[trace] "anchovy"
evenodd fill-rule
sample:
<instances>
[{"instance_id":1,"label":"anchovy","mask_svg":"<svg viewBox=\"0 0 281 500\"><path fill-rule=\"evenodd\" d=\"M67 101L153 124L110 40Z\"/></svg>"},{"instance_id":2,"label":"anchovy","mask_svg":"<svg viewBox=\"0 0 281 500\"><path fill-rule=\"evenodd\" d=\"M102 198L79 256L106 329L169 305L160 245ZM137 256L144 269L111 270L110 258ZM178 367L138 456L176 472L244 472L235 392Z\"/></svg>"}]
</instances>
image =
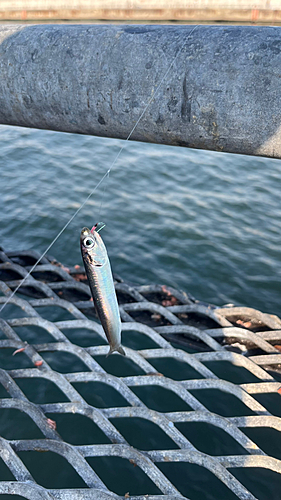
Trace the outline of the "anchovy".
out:
<instances>
[{"instance_id":1,"label":"anchovy","mask_svg":"<svg viewBox=\"0 0 281 500\"><path fill-rule=\"evenodd\" d=\"M82 256L93 299L97 314L104 330L110 346L108 355L116 351L124 355L126 355L121 345L121 322L117 300L109 259L107 253L106 248L100 235L96 230L100 223L91 230L85 227L81 230L80 243Z\"/></svg>"}]
</instances>

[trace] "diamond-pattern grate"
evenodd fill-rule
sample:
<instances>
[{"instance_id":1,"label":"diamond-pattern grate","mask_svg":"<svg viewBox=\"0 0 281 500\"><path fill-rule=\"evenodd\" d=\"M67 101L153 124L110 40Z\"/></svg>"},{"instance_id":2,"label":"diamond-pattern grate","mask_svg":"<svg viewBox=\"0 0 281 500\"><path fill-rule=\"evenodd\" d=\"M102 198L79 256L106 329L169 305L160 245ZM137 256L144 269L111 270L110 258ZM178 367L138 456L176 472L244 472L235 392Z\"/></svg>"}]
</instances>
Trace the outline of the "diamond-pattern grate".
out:
<instances>
[{"instance_id":1,"label":"diamond-pattern grate","mask_svg":"<svg viewBox=\"0 0 281 500\"><path fill-rule=\"evenodd\" d=\"M0 455L11 477L0 483L0 493L32 499L90 499L131 498L129 492L120 496L109 487L107 479L113 473L105 459L116 457L138 469L149 481L152 491L132 493L132 498L153 500L187 498L187 490L177 480L176 473L164 474L170 464L192 464L206 470L234 495L230 498L249 499L259 498L235 477L235 469L248 468L265 469L281 474L281 461L250 437L250 431L265 428L279 432L281 428L278 394L281 358L281 320L277 317L247 308L228 306L222 308L202 303L184 293L165 286L138 286L127 284L115 275L122 322L126 358L116 355L105 359L108 349L102 327L98 324L83 268L65 268L53 259L45 257L4 310L0 322L0 352L8 353L8 362L13 361L13 368L1 367L0 380L5 395L0 401L0 410L17 410L31 419L41 436L31 439L1 438ZM82 487L53 488L47 484L38 484L30 471L30 462L23 459L27 452L33 452L35 463L42 450L64 458L81 480ZM6 253L2 250L0 254L0 305L4 302L38 258L37 252ZM105 442L94 444L77 443L65 441L56 429L55 421L60 415L73 419L75 414L94 424L105 435ZM208 426L232 440L239 452L220 454L202 450L186 430L192 424ZM51 382L58 392L57 401L38 401L31 398L27 389L33 380L38 384ZM142 445L136 441L142 423L149 426L152 433L151 445L144 439ZM106 387L114 395L101 405L95 404L100 387ZM66 360L66 371L56 369L56 355ZM104 460L105 476L95 467L96 459ZM135 422L135 435L126 432L126 422ZM94 387L92 398L81 387ZM58 311L68 319L55 320ZM162 442L153 448L160 431ZM234 372L224 371L226 366L231 367ZM27 365L22 366L23 354Z\"/></svg>"}]
</instances>

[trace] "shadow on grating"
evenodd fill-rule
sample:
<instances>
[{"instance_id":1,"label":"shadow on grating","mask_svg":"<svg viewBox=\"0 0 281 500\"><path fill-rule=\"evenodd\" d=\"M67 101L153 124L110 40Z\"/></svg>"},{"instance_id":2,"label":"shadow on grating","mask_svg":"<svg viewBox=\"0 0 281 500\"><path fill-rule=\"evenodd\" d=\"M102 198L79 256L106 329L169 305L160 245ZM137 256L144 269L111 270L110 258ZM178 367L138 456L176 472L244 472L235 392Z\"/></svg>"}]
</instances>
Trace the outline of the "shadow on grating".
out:
<instances>
[{"instance_id":1,"label":"shadow on grating","mask_svg":"<svg viewBox=\"0 0 281 500\"><path fill-rule=\"evenodd\" d=\"M79 488L87 488L87 486L71 465L61 456L53 452L44 450L43 452L37 451L21 451L17 453L20 458L30 472L32 476L38 484L48 489Z\"/></svg>"},{"instance_id":2,"label":"shadow on grating","mask_svg":"<svg viewBox=\"0 0 281 500\"><path fill-rule=\"evenodd\" d=\"M248 452L233 438L227 433L217 426L203 422L180 422L174 424L185 437L200 451L213 456L232 455L239 455L248 454Z\"/></svg>"},{"instance_id":3,"label":"shadow on grating","mask_svg":"<svg viewBox=\"0 0 281 500\"><path fill-rule=\"evenodd\" d=\"M181 494L187 497L191 500L237 500L237 496L215 476L205 468L197 465L184 462L162 463L156 463L157 466L174 485L179 490Z\"/></svg>"},{"instance_id":4,"label":"shadow on grating","mask_svg":"<svg viewBox=\"0 0 281 500\"><path fill-rule=\"evenodd\" d=\"M161 412L184 411L191 411L192 409L189 405L173 392L162 387L154 385L149 385L145 386L131 387L130 388L148 408Z\"/></svg>"},{"instance_id":5,"label":"shadow on grating","mask_svg":"<svg viewBox=\"0 0 281 500\"><path fill-rule=\"evenodd\" d=\"M0 435L8 440L33 439L38 439L45 438L43 434L31 418L25 413L19 410L15 409L7 409L0 409Z\"/></svg>"},{"instance_id":6,"label":"shadow on grating","mask_svg":"<svg viewBox=\"0 0 281 500\"><path fill-rule=\"evenodd\" d=\"M204 361L204 365L210 369L214 374L218 376L218 378L231 382L235 384L252 383L256 383L261 382L259 378L245 368L241 366L237 366L230 362L221 360L219 361Z\"/></svg>"},{"instance_id":7,"label":"shadow on grating","mask_svg":"<svg viewBox=\"0 0 281 500\"><path fill-rule=\"evenodd\" d=\"M215 389L198 389L188 391L192 394L210 411L226 417L243 416L248 416L255 415L255 413L239 399L233 395L229 393Z\"/></svg>"},{"instance_id":8,"label":"shadow on grating","mask_svg":"<svg viewBox=\"0 0 281 500\"><path fill-rule=\"evenodd\" d=\"M122 395L117 391L113 388L107 384L100 382L73 382L72 384L85 400L88 404L98 408L121 407L131 406Z\"/></svg>"},{"instance_id":9,"label":"shadow on grating","mask_svg":"<svg viewBox=\"0 0 281 500\"><path fill-rule=\"evenodd\" d=\"M110 490L118 494L124 496L127 492L131 495L144 495L151 494L158 495L162 493L157 487L141 469L132 461L117 457L87 457L86 460Z\"/></svg>"},{"instance_id":10,"label":"shadow on grating","mask_svg":"<svg viewBox=\"0 0 281 500\"><path fill-rule=\"evenodd\" d=\"M36 404L41 404L63 402L68 402L69 400L65 394L58 388L58 386L49 380L39 377L30 378L16 379L16 383L21 389L29 400L30 401Z\"/></svg>"},{"instance_id":11,"label":"shadow on grating","mask_svg":"<svg viewBox=\"0 0 281 500\"><path fill-rule=\"evenodd\" d=\"M271 470L266 469L262 468L245 467L243 468L233 468L228 470L254 495L255 495L258 500L280 500L281 496L281 475Z\"/></svg>"},{"instance_id":12,"label":"shadow on grating","mask_svg":"<svg viewBox=\"0 0 281 500\"><path fill-rule=\"evenodd\" d=\"M101 429L89 418L82 415L69 413L48 413L46 416L56 422L56 429L64 441L65 441L73 445L80 445L103 444L110 444L111 442Z\"/></svg>"},{"instance_id":13,"label":"shadow on grating","mask_svg":"<svg viewBox=\"0 0 281 500\"><path fill-rule=\"evenodd\" d=\"M160 450L177 449L179 448L173 440L169 438L165 432L157 425L150 421L142 418L135 417L131 418L111 418L110 420L113 424L125 438L130 445L140 450Z\"/></svg>"}]
</instances>

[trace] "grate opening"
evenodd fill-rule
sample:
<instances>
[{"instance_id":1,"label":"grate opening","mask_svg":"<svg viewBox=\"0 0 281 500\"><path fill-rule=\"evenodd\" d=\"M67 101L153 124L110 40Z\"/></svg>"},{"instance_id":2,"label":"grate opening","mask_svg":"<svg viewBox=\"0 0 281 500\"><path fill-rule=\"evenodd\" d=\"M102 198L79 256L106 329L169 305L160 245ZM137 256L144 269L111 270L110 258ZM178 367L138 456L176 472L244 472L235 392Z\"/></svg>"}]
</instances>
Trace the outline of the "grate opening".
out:
<instances>
[{"instance_id":1,"label":"grate opening","mask_svg":"<svg viewBox=\"0 0 281 500\"><path fill-rule=\"evenodd\" d=\"M159 346L155 341L143 333L131 330L129 331L123 330L122 333L122 344L126 347L128 347L134 350L145 349L149 349L158 348Z\"/></svg>"},{"instance_id":2,"label":"grate opening","mask_svg":"<svg viewBox=\"0 0 281 500\"><path fill-rule=\"evenodd\" d=\"M260 379L248 370L242 366L237 366L230 362L221 360L219 361L208 361L204 362L205 366L209 368L214 374L218 376L218 378L231 382L235 384L252 383L260 382Z\"/></svg>"},{"instance_id":3,"label":"grate opening","mask_svg":"<svg viewBox=\"0 0 281 500\"><path fill-rule=\"evenodd\" d=\"M82 415L69 413L47 413L46 416L55 422L57 431L63 440L73 445L81 445L104 444L111 444L110 440L98 426L94 423L92 419Z\"/></svg>"},{"instance_id":4,"label":"grate opening","mask_svg":"<svg viewBox=\"0 0 281 500\"><path fill-rule=\"evenodd\" d=\"M90 465L110 490L124 497L127 492L130 495L147 495L151 494L158 495L162 493L158 488L140 468L133 461L117 457L105 457L88 457L87 460Z\"/></svg>"},{"instance_id":5,"label":"grate opening","mask_svg":"<svg viewBox=\"0 0 281 500\"><path fill-rule=\"evenodd\" d=\"M135 302L135 300L130 294L123 291L117 290L116 289L117 301L118 299L118 304L122 305L123 304L131 303Z\"/></svg>"},{"instance_id":6,"label":"grate opening","mask_svg":"<svg viewBox=\"0 0 281 500\"><path fill-rule=\"evenodd\" d=\"M59 298L63 299L72 303L79 301L89 301L91 297L90 292L88 294L84 292L79 289L75 288L75 286L67 288L64 288L62 283L62 287L60 289L59 287L54 290L55 292L59 297Z\"/></svg>"},{"instance_id":7,"label":"grate opening","mask_svg":"<svg viewBox=\"0 0 281 500\"><path fill-rule=\"evenodd\" d=\"M75 344L82 347L86 347L102 345L107 345L106 339L104 339L94 331L84 328L61 328L61 330L70 341Z\"/></svg>"},{"instance_id":8,"label":"grate opening","mask_svg":"<svg viewBox=\"0 0 281 500\"><path fill-rule=\"evenodd\" d=\"M180 349L188 353L192 354L200 352L212 352L212 349L202 342L198 342L194 340L194 341L184 337L180 334L176 335L167 335L163 334L163 337L170 342L171 346L177 349L181 348Z\"/></svg>"},{"instance_id":9,"label":"grate opening","mask_svg":"<svg viewBox=\"0 0 281 500\"><path fill-rule=\"evenodd\" d=\"M137 322L141 322L146 325L152 327L156 327L161 326L170 325L170 322L164 317L161 314L157 313L152 313L149 311L141 310L143 311L129 311L129 313L133 320Z\"/></svg>"},{"instance_id":10,"label":"grate opening","mask_svg":"<svg viewBox=\"0 0 281 500\"><path fill-rule=\"evenodd\" d=\"M205 329L210 329L217 328L219 324L210 318L199 313L194 313L190 312L188 313L179 313L175 314L184 324L195 327L202 330Z\"/></svg>"},{"instance_id":11,"label":"grate opening","mask_svg":"<svg viewBox=\"0 0 281 500\"><path fill-rule=\"evenodd\" d=\"M244 455L248 453L239 443L226 432L220 428L212 424L203 422L180 422L174 424L186 438L200 451L213 456L232 455Z\"/></svg>"},{"instance_id":12,"label":"grate opening","mask_svg":"<svg viewBox=\"0 0 281 500\"><path fill-rule=\"evenodd\" d=\"M11 494L1 494L1 500L26 500L27 497L20 496L18 495L14 495L11 491Z\"/></svg>"},{"instance_id":13,"label":"grate opening","mask_svg":"<svg viewBox=\"0 0 281 500\"><path fill-rule=\"evenodd\" d=\"M193 409L175 393L164 388L154 385L146 385L148 386L131 387L131 389L148 408L161 412L182 411L190 411Z\"/></svg>"},{"instance_id":14,"label":"grate opening","mask_svg":"<svg viewBox=\"0 0 281 500\"><path fill-rule=\"evenodd\" d=\"M14 348L4 348L0 349L0 366L2 369L9 370L18 369L31 368L34 366L32 362L24 352L17 353L14 357L13 354L16 349Z\"/></svg>"},{"instance_id":15,"label":"grate opening","mask_svg":"<svg viewBox=\"0 0 281 500\"><path fill-rule=\"evenodd\" d=\"M65 402L69 401L65 394L60 390L58 386L51 381L40 377L35 377L31 378L19 378L15 380L17 384L29 400L30 401L36 404L41 404L61 402Z\"/></svg>"},{"instance_id":16,"label":"grate opening","mask_svg":"<svg viewBox=\"0 0 281 500\"><path fill-rule=\"evenodd\" d=\"M28 285L29 286L24 285L20 288L20 292L18 296L26 300L30 297L39 299L44 298L46 298L46 293L39 288L34 286ZM15 289L15 286L11 286L10 284L12 290Z\"/></svg>"},{"instance_id":17,"label":"grate opening","mask_svg":"<svg viewBox=\"0 0 281 500\"><path fill-rule=\"evenodd\" d=\"M110 420L113 424L125 438L130 445L140 450L154 450L177 449L179 448L175 442L157 425L147 419L135 417L128 418L111 418Z\"/></svg>"},{"instance_id":18,"label":"grate opening","mask_svg":"<svg viewBox=\"0 0 281 500\"><path fill-rule=\"evenodd\" d=\"M265 407L267 408L269 412L276 416L281 417L281 399L279 394L277 393L269 392L271 393L255 394L252 396Z\"/></svg>"},{"instance_id":19,"label":"grate opening","mask_svg":"<svg viewBox=\"0 0 281 500\"><path fill-rule=\"evenodd\" d=\"M39 445L37 451L21 451L17 454L30 472L32 476L38 484L48 489L79 488L87 488L87 486L83 480L65 458L56 453L43 449L40 451Z\"/></svg>"},{"instance_id":20,"label":"grate opening","mask_svg":"<svg viewBox=\"0 0 281 500\"><path fill-rule=\"evenodd\" d=\"M50 352L40 352L40 354L50 366L54 370L60 373L69 373L90 371L90 368L87 367L85 363L76 356L72 354L66 352L60 351L51 352L52 347L50 345Z\"/></svg>"},{"instance_id":21,"label":"grate opening","mask_svg":"<svg viewBox=\"0 0 281 500\"><path fill-rule=\"evenodd\" d=\"M281 372L279 371L275 371L277 370L272 369L272 366L268 367L264 367L266 370L276 381L281 382ZM280 368L279 369L280 371Z\"/></svg>"},{"instance_id":22,"label":"grate opening","mask_svg":"<svg viewBox=\"0 0 281 500\"><path fill-rule=\"evenodd\" d=\"M190 390L190 394L191 393L210 411L218 414L225 417L246 416L255 415L255 413L239 399L233 395L229 393L215 389L201 389L199 390Z\"/></svg>"},{"instance_id":23,"label":"grate opening","mask_svg":"<svg viewBox=\"0 0 281 500\"><path fill-rule=\"evenodd\" d=\"M1 481L14 481L15 479L15 478L10 470L0 457L0 473ZM2 500L2 496L1 495L1 500ZM10 500L11 496L9 499Z\"/></svg>"},{"instance_id":24,"label":"grate opening","mask_svg":"<svg viewBox=\"0 0 281 500\"><path fill-rule=\"evenodd\" d=\"M7 304L1 313L1 319L8 320L6 319L15 318L22 318L26 316L26 313L18 306L10 303L8 304Z\"/></svg>"},{"instance_id":25,"label":"grate opening","mask_svg":"<svg viewBox=\"0 0 281 500\"><path fill-rule=\"evenodd\" d=\"M182 494L191 500L216 500L220 499L227 500L237 500L237 496L224 484L206 468L193 464L183 462L179 463L174 462L172 463L161 463L156 464L157 466Z\"/></svg>"},{"instance_id":26,"label":"grate opening","mask_svg":"<svg viewBox=\"0 0 281 500\"><path fill-rule=\"evenodd\" d=\"M32 266L36 263L37 259L29 255L12 255L12 257L10 253L8 253L9 258L11 259L13 263L17 264L24 267L28 266Z\"/></svg>"},{"instance_id":27,"label":"grate opening","mask_svg":"<svg viewBox=\"0 0 281 500\"><path fill-rule=\"evenodd\" d=\"M5 282L6 281L22 280L22 276L20 273L13 269L7 269L4 268L0 269L0 280Z\"/></svg>"},{"instance_id":28,"label":"grate opening","mask_svg":"<svg viewBox=\"0 0 281 500\"><path fill-rule=\"evenodd\" d=\"M157 303L155 304L163 305L164 307L181 304L181 302L169 292L168 293L164 291L155 292L150 292L142 291L142 295L144 296L147 301Z\"/></svg>"},{"instance_id":29,"label":"grate opening","mask_svg":"<svg viewBox=\"0 0 281 500\"><path fill-rule=\"evenodd\" d=\"M58 321L65 321L73 319L73 317L71 313L65 309L61 307L55 306L45 306L43 307L37 307L33 308L41 315L41 317L49 321L55 322Z\"/></svg>"},{"instance_id":30,"label":"grate opening","mask_svg":"<svg viewBox=\"0 0 281 500\"><path fill-rule=\"evenodd\" d=\"M267 427L240 427L244 434L250 438L254 442L266 453L271 456L280 460L281 460L281 436L280 431L273 428Z\"/></svg>"},{"instance_id":31,"label":"grate opening","mask_svg":"<svg viewBox=\"0 0 281 500\"><path fill-rule=\"evenodd\" d=\"M166 356L168 357L155 358L149 359L150 364L156 368L158 372L171 379L176 380L180 380L199 379L204 378L202 375L186 362L180 361L174 358Z\"/></svg>"},{"instance_id":32,"label":"grate opening","mask_svg":"<svg viewBox=\"0 0 281 500\"><path fill-rule=\"evenodd\" d=\"M139 367L136 363L129 358L116 355L110 357L102 356L93 356L94 358L104 370L108 373L118 377L134 376L141 375L145 375L145 371Z\"/></svg>"},{"instance_id":33,"label":"grate opening","mask_svg":"<svg viewBox=\"0 0 281 500\"><path fill-rule=\"evenodd\" d=\"M0 399L5 399L10 398L12 397L5 388L2 384L1 382L0 384Z\"/></svg>"},{"instance_id":34,"label":"grate opening","mask_svg":"<svg viewBox=\"0 0 281 500\"><path fill-rule=\"evenodd\" d=\"M21 339L22 341L26 341L30 344L46 343L55 342L56 340L45 328L33 325L29 325L27 326L13 327L15 331Z\"/></svg>"},{"instance_id":35,"label":"grate opening","mask_svg":"<svg viewBox=\"0 0 281 500\"><path fill-rule=\"evenodd\" d=\"M119 392L112 387L105 383L97 382L74 382L72 384L85 400L89 405L99 408L122 407L130 406L128 402L122 396Z\"/></svg>"},{"instance_id":36,"label":"grate opening","mask_svg":"<svg viewBox=\"0 0 281 500\"><path fill-rule=\"evenodd\" d=\"M260 468L247 467L243 468L239 468L230 469L228 470L259 500L280 500L281 482L281 478L280 474L268 469Z\"/></svg>"},{"instance_id":37,"label":"grate opening","mask_svg":"<svg viewBox=\"0 0 281 500\"><path fill-rule=\"evenodd\" d=\"M36 270L31 273L31 275L32 277L43 282L44 283L60 282L64 281L63 279L58 273L50 271L40 271Z\"/></svg>"},{"instance_id":38,"label":"grate opening","mask_svg":"<svg viewBox=\"0 0 281 500\"><path fill-rule=\"evenodd\" d=\"M38 427L34 422L27 414L22 411L15 409L6 408L6 409L0 408L0 435L8 440L29 439L39 439L44 438L44 435Z\"/></svg>"}]
</instances>

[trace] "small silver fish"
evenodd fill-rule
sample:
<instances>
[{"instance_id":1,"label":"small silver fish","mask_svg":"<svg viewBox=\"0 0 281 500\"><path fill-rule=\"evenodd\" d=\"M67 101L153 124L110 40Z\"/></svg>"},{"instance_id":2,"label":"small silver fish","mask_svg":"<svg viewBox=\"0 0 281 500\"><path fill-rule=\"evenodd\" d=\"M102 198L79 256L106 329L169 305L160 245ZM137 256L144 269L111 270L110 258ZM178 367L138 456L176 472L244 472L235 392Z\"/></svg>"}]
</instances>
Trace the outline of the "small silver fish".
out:
<instances>
[{"instance_id":1,"label":"small silver fish","mask_svg":"<svg viewBox=\"0 0 281 500\"><path fill-rule=\"evenodd\" d=\"M90 230L85 227L81 230L80 243L82 256L91 291L95 307L99 318L109 343L110 347L108 355L116 351L124 355L126 355L121 345L121 322L109 259L107 253L106 248L100 235L96 229L102 223L99 223Z\"/></svg>"}]
</instances>

